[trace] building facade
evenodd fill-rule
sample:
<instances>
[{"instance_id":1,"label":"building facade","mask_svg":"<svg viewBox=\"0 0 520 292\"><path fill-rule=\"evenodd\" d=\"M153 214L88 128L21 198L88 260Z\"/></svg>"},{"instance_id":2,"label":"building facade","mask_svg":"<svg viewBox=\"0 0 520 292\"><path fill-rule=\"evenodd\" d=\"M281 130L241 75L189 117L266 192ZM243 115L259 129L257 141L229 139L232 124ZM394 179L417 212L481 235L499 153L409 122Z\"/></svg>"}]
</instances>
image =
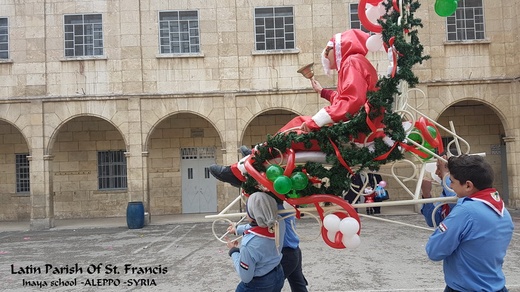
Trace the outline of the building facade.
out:
<instances>
[{"instance_id":1,"label":"building facade","mask_svg":"<svg viewBox=\"0 0 520 292\"><path fill-rule=\"evenodd\" d=\"M259 143L295 115L312 115L326 104L311 88L309 81L295 71L303 65L314 62L316 77L325 87L334 87L337 81L321 73L320 54L328 40L336 33L349 28L359 28L356 0L220 1L184 1L116 0L112 1L0 0L0 221L26 220L34 230L54 227L54 219L124 216L128 201L142 201L151 215L218 212L237 196L237 190L215 180L206 169L211 163L230 164L238 159L238 146ZM431 59L414 68L426 97L412 96L411 101L425 114L443 124L453 121L456 131L471 143L471 153L484 152L495 169L497 186L511 207L520 207L520 148L519 87L520 64L517 14L520 8L509 1L459 1L460 14L447 18L436 15L433 3L424 2L416 15L425 23L418 36ZM386 52L374 52L368 57L381 74L385 74L388 66Z\"/></svg>"}]
</instances>

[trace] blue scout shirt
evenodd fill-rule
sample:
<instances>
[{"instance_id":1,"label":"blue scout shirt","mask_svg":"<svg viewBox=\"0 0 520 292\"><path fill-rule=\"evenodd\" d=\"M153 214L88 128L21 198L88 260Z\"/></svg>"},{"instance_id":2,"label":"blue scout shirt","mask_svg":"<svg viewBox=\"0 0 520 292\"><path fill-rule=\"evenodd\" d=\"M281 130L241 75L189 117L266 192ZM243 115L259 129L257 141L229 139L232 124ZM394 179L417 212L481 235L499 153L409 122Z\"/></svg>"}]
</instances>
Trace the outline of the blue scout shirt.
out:
<instances>
[{"instance_id":1,"label":"blue scout shirt","mask_svg":"<svg viewBox=\"0 0 520 292\"><path fill-rule=\"evenodd\" d=\"M444 260L443 265L445 282L450 288L461 291L498 291L505 286L505 278L502 267L507 248L511 240L514 227L511 216L505 207L502 217L482 202L465 197L458 200L456 206L442 222L430 237L425 249L430 259L434 261Z\"/></svg>"},{"instance_id":2,"label":"blue scout shirt","mask_svg":"<svg viewBox=\"0 0 520 292\"><path fill-rule=\"evenodd\" d=\"M435 215L435 226L433 223L432 218L432 214L435 208L439 204L427 203L421 208L421 212L423 215L427 224L431 227L438 226L441 221L448 215L451 209L457 204L454 203L446 205L450 208L447 211L444 207L437 208ZM449 177L446 180L446 186L444 183L444 179L441 183L443 190L441 197L450 197L457 195L446 187L451 185L451 181Z\"/></svg>"},{"instance_id":3,"label":"blue scout shirt","mask_svg":"<svg viewBox=\"0 0 520 292\"><path fill-rule=\"evenodd\" d=\"M282 257L281 248L282 250L282 242L280 242L279 250L276 247L275 239L263 237L252 233L247 233L243 236L239 252L235 252L231 255L235 269L239 275L242 282L249 283L253 277L258 277L263 276L272 271L275 267L279 265ZM281 241L284 238L285 232L285 222L282 220L279 221L279 237ZM237 234L242 234L247 229L252 227L249 225L242 225L237 227Z\"/></svg>"}]
</instances>

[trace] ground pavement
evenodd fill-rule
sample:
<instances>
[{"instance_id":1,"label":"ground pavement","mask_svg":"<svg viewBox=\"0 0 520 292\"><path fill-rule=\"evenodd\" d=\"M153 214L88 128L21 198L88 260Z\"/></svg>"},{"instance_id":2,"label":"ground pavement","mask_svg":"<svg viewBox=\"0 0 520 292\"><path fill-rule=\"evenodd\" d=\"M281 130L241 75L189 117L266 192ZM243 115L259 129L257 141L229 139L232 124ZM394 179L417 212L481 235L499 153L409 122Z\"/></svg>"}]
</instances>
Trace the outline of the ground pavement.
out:
<instances>
[{"instance_id":1,"label":"ground pavement","mask_svg":"<svg viewBox=\"0 0 520 292\"><path fill-rule=\"evenodd\" d=\"M27 225L0 223L0 291L123 291L234 291L239 279L233 268L225 246L212 235L212 221L204 218L203 214L192 216L154 217L149 225L141 229L127 229L124 218L89 220L56 220L56 228L45 231L27 231ZM426 256L424 246L432 231L424 226L423 216L410 211L393 213L390 208L383 208L383 214L377 217L391 222L384 221L362 216L361 245L356 249L333 249L326 245L321 238L317 238L318 226L315 220L307 216L298 221L298 231L304 240L302 244L304 273L309 281L309 291L443 291L444 285L441 262L432 262ZM516 230L505 260L504 269L509 290L513 292L520 290L520 211L512 210L515 219ZM225 228L225 224L217 224L219 230ZM291 291L287 283L282 291Z\"/></svg>"}]
</instances>

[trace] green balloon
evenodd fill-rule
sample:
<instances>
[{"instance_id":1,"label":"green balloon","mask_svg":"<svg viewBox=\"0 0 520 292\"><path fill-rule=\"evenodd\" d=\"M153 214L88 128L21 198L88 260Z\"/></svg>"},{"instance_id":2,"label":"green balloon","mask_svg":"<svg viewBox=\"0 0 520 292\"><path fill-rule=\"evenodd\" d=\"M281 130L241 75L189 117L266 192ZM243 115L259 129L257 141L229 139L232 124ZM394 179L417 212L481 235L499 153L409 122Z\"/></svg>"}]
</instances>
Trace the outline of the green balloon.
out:
<instances>
[{"instance_id":1,"label":"green balloon","mask_svg":"<svg viewBox=\"0 0 520 292\"><path fill-rule=\"evenodd\" d=\"M408 135L408 137L409 139L419 144L422 144L423 140L422 136L418 131L414 130Z\"/></svg>"},{"instance_id":2,"label":"green balloon","mask_svg":"<svg viewBox=\"0 0 520 292\"><path fill-rule=\"evenodd\" d=\"M279 176L283 175L284 170L283 169L283 168L278 165L270 165L266 170L266 177L271 181L275 181Z\"/></svg>"},{"instance_id":3,"label":"green balloon","mask_svg":"<svg viewBox=\"0 0 520 292\"><path fill-rule=\"evenodd\" d=\"M294 198L292 199L296 198L300 198L301 196L293 190L294 191L288 194L287 195L288 198Z\"/></svg>"},{"instance_id":4,"label":"green balloon","mask_svg":"<svg viewBox=\"0 0 520 292\"><path fill-rule=\"evenodd\" d=\"M436 0L434 7L435 11L439 16L443 17L447 17L453 14L456 10L458 5L458 1L456 0Z\"/></svg>"},{"instance_id":5,"label":"green balloon","mask_svg":"<svg viewBox=\"0 0 520 292\"><path fill-rule=\"evenodd\" d=\"M302 190L306 188L308 184L308 178L306 174L302 172L296 172L291 175L292 186L294 190Z\"/></svg>"},{"instance_id":6,"label":"green balloon","mask_svg":"<svg viewBox=\"0 0 520 292\"><path fill-rule=\"evenodd\" d=\"M274 181L274 182L273 186L275 191L280 194L287 194L292 188L292 182L290 178L284 175L277 177Z\"/></svg>"},{"instance_id":7,"label":"green balloon","mask_svg":"<svg viewBox=\"0 0 520 292\"><path fill-rule=\"evenodd\" d=\"M427 129L429 133L432 138L436 138L437 136L437 131L435 127L431 126L427 126Z\"/></svg>"},{"instance_id":8,"label":"green balloon","mask_svg":"<svg viewBox=\"0 0 520 292\"><path fill-rule=\"evenodd\" d=\"M435 150L429 143L425 141L422 145L423 146L432 152L435 152ZM423 151L423 153L427 154L427 157L426 158L422 158L424 162L425 161L426 161L432 158L434 156L431 154Z\"/></svg>"}]
</instances>

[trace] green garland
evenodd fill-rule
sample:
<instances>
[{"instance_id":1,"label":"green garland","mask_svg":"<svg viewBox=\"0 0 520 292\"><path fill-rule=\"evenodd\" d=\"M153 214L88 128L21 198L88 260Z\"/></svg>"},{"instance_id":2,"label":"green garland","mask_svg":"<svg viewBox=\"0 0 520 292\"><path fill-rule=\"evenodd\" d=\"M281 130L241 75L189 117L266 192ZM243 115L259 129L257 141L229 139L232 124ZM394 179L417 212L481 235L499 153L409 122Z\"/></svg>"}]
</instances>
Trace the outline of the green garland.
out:
<instances>
[{"instance_id":1,"label":"green garland","mask_svg":"<svg viewBox=\"0 0 520 292\"><path fill-rule=\"evenodd\" d=\"M339 148L340 154L355 173L365 169L376 171L383 165L389 162L402 159L403 155L397 147L393 149L384 143L380 137L375 139L375 150L371 153L367 147L358 147L351 141L351 137L357 137L359 133L369 134L371 131L366 122L367 113L362 107L355 116L350 116L348 123L339 123L329 126L324 126L320 130L304 134L288 133L268 136L266 143L258 148L253 166L258 172L266 172L264 162L274 158L278 155L278 151L272 151L273 147L283 153L294 143L303 143L306 148L310 148L313 141L317 141L321 151L325 153L329 167L325 167L319 163L308 162L304 165L298 165L293 172L304 170L311 177L321 180L328 177L328 183L315 183L309 182L307 188L297 192L299 196L307 196L315 194L330 194L341 196L345 190L350 189L350 173L339 161L331 141ZM419 1L403 0L403 8L407 7L407 12L402 15L401 25L397 21L401 15L392 9L391 0L385 5L387 12L379 22L382 27L382 37L385 44L389 47L390 39L393 38L393 44L399 55L397 63L399 68L394 77L381 76L377 83L378 91L368 92L367 98L373 109L368 113L371 120L383 114L377 109L385 108L383 122L386 126L384 133L395 141L403 141L405 137L401 116L393 111L394 96L400 94L398 89L401 82L407 82L410 87L415 87L419 80L412 71L413 66L429 58L429 56L423 56L423 47L419 41L417 27L422 27L421 19L414 18L414 13L420 6ZM243 183L243 190L247 193L252 193L258 190L258 182L246 174L247 181ZM383 160L373 160L390 151L389 155ZM411 38L409 43L406 39L407 34Z\"/></svg>"}]
</instances>

